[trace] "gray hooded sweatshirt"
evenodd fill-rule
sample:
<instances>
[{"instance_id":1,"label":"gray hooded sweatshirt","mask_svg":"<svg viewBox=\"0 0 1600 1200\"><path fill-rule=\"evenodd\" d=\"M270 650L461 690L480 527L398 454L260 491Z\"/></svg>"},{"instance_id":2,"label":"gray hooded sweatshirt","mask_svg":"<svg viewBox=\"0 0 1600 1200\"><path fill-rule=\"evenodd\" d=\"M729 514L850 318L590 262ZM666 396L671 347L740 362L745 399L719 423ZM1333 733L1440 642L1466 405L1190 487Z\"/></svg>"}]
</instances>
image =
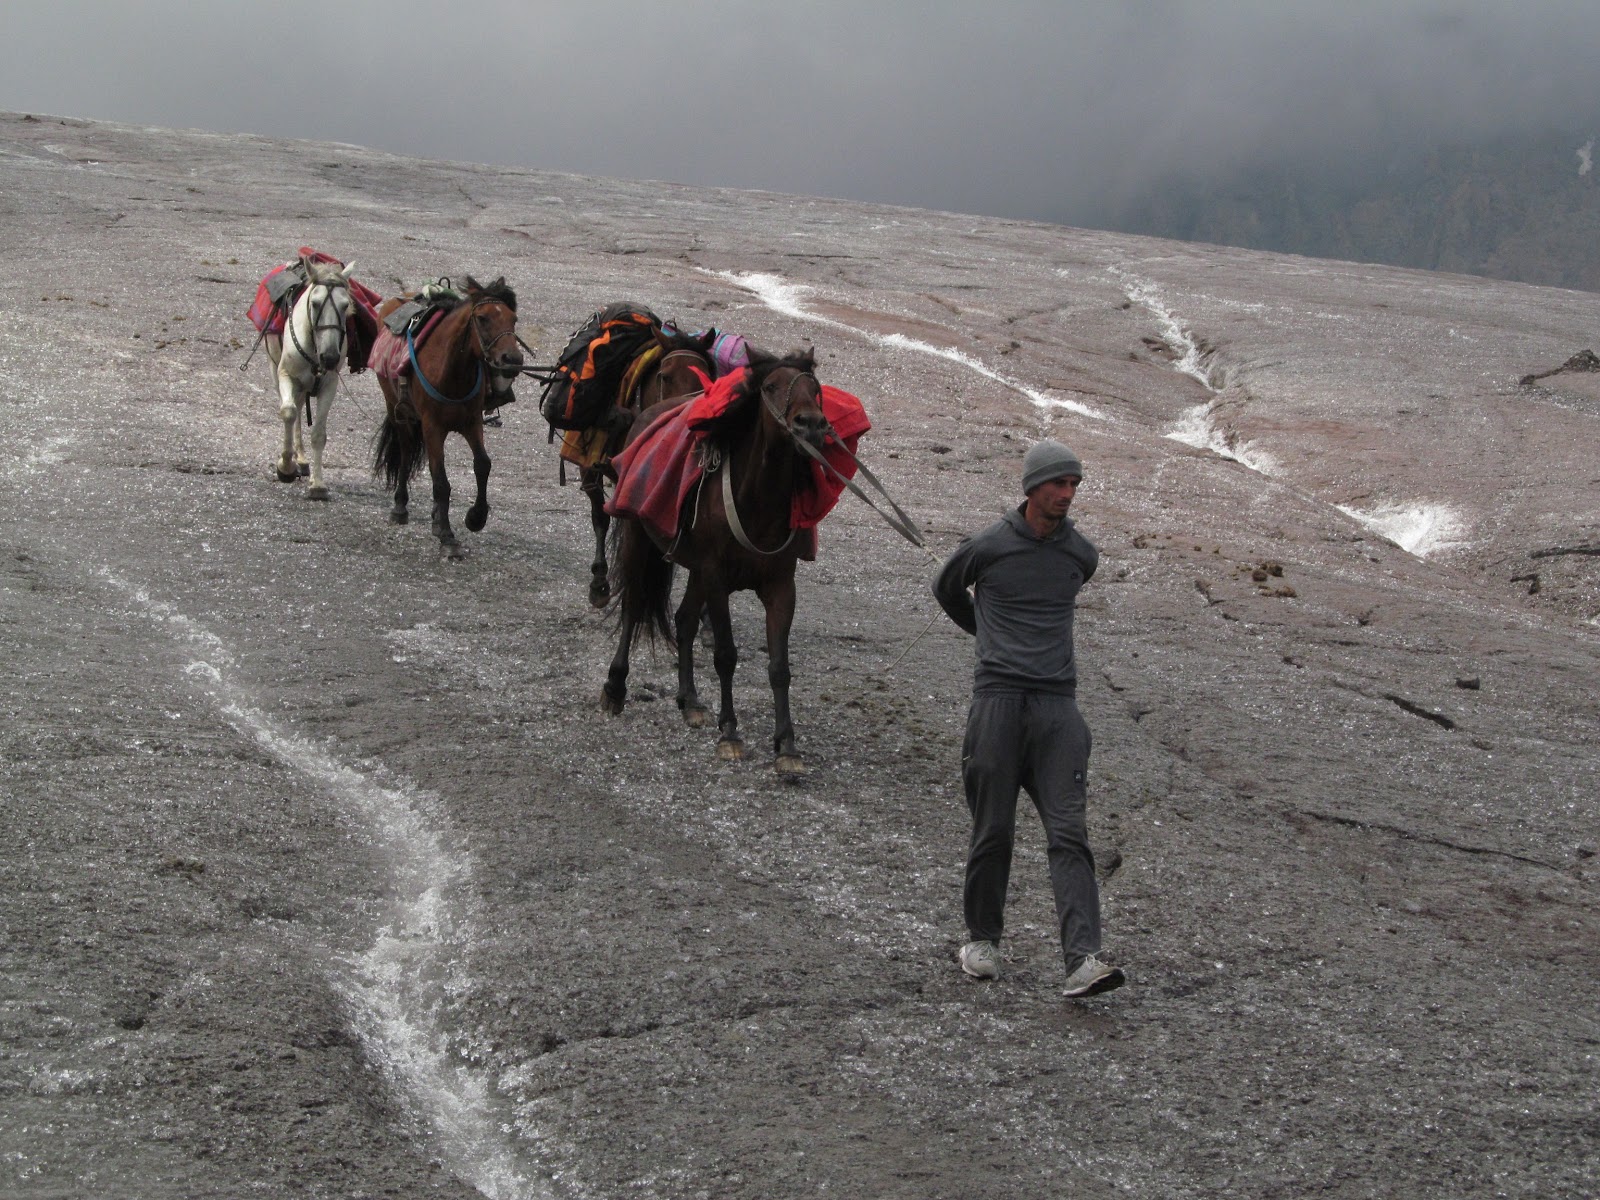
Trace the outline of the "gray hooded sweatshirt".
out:
<instances>
[{"instance_id":1,"label":"gray hooded sweatshirt","mask_svg":"<svg viewBox=\"0 0 1600 1200\"><path fill-rule=\"evenodd\" d=\"M961 542L936 578L932 590L940 606L958 626L977 637L974 693L1034 691L1075 696L1076 666L1073 648L1073 624L1077 591L1095 574L1099 552L1067 519L1047 538L1036 537L1019 508L985 530Z\"/></svg>"}]
</instances>

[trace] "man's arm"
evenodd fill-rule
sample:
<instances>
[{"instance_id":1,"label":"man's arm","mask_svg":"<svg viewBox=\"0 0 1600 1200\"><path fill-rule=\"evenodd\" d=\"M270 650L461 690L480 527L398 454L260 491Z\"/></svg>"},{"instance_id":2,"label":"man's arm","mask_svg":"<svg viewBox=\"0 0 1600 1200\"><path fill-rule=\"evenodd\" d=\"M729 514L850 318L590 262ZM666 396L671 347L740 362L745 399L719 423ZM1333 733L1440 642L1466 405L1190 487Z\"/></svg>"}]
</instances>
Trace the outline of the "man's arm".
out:
<instances>
[{"instance_id":1,"label":"man's arm","mask_svg":"<svg viewBox=\"0 0 1600 1200\"><path fill-rule=\"evenodd\" d=\"M932 589L935 598L943 610L956 625L968 633L975 635L977 630L975 608L969 588L972 581L970 575L974 570L973 539L967 538L961 543L936 577Z\"/></svg>"}]
</instances>

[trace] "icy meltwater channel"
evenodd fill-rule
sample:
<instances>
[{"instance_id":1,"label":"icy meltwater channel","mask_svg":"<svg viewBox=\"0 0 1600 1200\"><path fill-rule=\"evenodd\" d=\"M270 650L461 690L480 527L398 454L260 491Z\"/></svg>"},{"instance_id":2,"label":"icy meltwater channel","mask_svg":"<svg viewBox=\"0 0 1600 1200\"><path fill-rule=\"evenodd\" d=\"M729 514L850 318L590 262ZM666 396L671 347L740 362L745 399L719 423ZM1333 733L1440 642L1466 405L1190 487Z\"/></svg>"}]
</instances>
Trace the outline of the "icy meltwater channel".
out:
<instances>
[{"instance_id":1,"label":"icy meltwater channel","mask_svg":"<svg viewBox=\"0 0 1600 1200\"><path fill-rule=\"evenodd\" d=\"M464 1062L445 1027L444 1017L454 997L468 990L463 949L474 942L470 855L449 843L444 821L427 798L408 785L390 786L281 726L253 703L247 689L235 678L235 659L224 641L171 606L106 570L104 576L179 640L198 649L202 656L189 664L185 673L235 728L332 799L341 810L364 827L388 863L396 900L388 919L365 952L342 959L332 981L347 1001L352 1025L368 1056L381 1067L445 1167L493 1200L547 1200L551 1190L520 1165L507 1140L484 1076Z\"/></svg>"},{"instance_id":2,"label":"icy meltwater channel","mask_svg":"<svg viewBox=\"0 0 1600 1200\"><path fill-rule=\"evenodd\" d=\"M897 333L881 335L805 309L803 299L813 288L792 283L772 274L707 271L706 273L726 280L754 295L774 311L786 316L843 330L868 341L890 348L905 349L954 362L1025 397L1041 410L1061 409L1094 419L1105 420L1104 414L1081 402L1039 391L994 370L979 360L952 347L942 347Z\"/></svg>"},{"instance_id":3,"label":"icy meltwater channel","mask_svg":"<svg viewBox=\"0 0 1600 1200\"><path fill-rule=\"evenodd\" d=\"M1337 504L1336 509L1420 559L1460 545L1465 541L1466 525L1454 508L1437 502L1388 502L1367 510ZM1282 477L1278 461L1251 442L1240 440L1217 426L1215 413L1220 400L1215 398L1186 411L1165 437L1226 458L1268 477ZM1128 298L1148 310L1161 325L1163 340L1175 356L1174 369L1193 378L1215 395L1217 389L1197 342L1168 305L1157 285L1117 267L1110 272L1128 286Z\"/></svg>"}]
</instances>

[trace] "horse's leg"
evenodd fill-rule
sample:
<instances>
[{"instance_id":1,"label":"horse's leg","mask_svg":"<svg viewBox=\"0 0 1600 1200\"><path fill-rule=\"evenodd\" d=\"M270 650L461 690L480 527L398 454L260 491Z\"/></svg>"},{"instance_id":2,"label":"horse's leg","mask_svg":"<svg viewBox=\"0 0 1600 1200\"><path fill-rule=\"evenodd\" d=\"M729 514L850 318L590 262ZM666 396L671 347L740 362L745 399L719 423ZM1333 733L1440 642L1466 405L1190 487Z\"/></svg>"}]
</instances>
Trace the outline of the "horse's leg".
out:
<instances>
[{"instance_id":1,"label":"horse's leg","mask_svg":"<svg viewBox=\"0 0 1600 1200\"><path fill-rule=\"evenodd\" d=\"M413 464L419 451L417 441L419 435L414 416L410 411L407 381L403 379L391 380L380 378L378 382L385 401L385 418L379 432L376 468L394 481L393 501L389 516L390 524L404 525L409 523L409 484Z\"/></svg>"},{"instance_id":2,"label":"horse's leg","mask_svg":"<svg viewBox=\"0 0 1600 1200\"><path fill-rule=\"evenodd\" d=\"M708 710L698 697L694 674L694 652L696 636L705 602L695 574L691 573L684 595L675 615L675 631L678 654L678 668L679 682L677 702L687 725L693 728L703 728L709 716Z\"/></svg>"},{"instance_id":3,"label":"horse's leg","mask_svg":"<svg viewBox=\"0 0 1600 1200\"><path fill-rule=\"evenodd\" d=\"M432 513L432 529L448 556L453 558L460 557L460 546L449 520L451 488L447 475L444 454L445 431L424 421L421 431L432 481L433 508Z\"/></svg>"},{"instance_id":4,"label":"horse's leg","mask_svg":"<svg viewBox=\"0 0 1600 1200\"><path fill-rule=\"evenodd\" d=\"M304 437L304 430L303 406L297 410L294 426L295 434L294 456L295 470L298 477L305 478L309 473L309 466Z\"/></svg>"},{"instance_id":5,"label":"horse's leg","mask_svg":"<svg viewBox=\"0 0 1600 1200\"><path fill-rule=\"evenodd\" d=\"M484 528L490 511L487 495L487 486L491 468L491 461L486 449L483 433L481 412L476 420L472 421L463 435L468 442L472 452L474 474L477 488L475 501L466 513L465 524L469 531L478 532Z\"/></svg>"},{"instance_id":6,"label":"horse's leg","mask_svg":"<svg viewBox=\"0 0 1600 1200\"><path fill-rule=\"evenodd\" d=\"M739 734L733 696L733 682L738 656L733 637L728 593L718 590L703 597L706 616L713 630L714 646L713 660L720 682L720 703L718 725L721 735L717 748L719 757L732 761L742 759L744 752L744 744Z\"/></svg>"},{"instance_id":7,"label":"horse's leg","mask_svg":"<svg viewBox=\"0 0 1600 1200\"><path fill-rule=\"evenodd\" d=\"M625 705L631 646L636 627L636 620L625 608L620 619L621 629L617 648L610 665L607 678L602 691L602 710L609 715L620 715Z\"/></svg>"},{"instance_id":8,"label":"horse's leg","mask_svg":"<svg viewBox=\"0 0 1600 1200\"><path fill-rule=\"evenodd\" d=\"M282 444L275 468L276 478L282 482L295 482L299 477L295 451L300 443L299 404L295 382L287 372L280 369L276 376L279 398L278 414L283 426Z\"/></svg>"},{"instance_id":9,"label":"horse's leg","mask_svg":"<svg viewBox=\"0 0 1600 1200\"><path fill-rule=\"evenodd\" d=\"M400 473L396 484L389 519L391 524L404 525L409 522L409 465L407 464Z\"/></svg>"},{"instance_id":10,"label":"horse's leg","mask_svg":"<svg viewBox=\"0 0 1600 1200\"><path fill-rule=\"evenodd\" d=\"M588 498L591 506L591 522L595 537L595 551L591 566L591 580L589 590L589 602L596 607L604 607L611 597L605 548L611 519L605 510L604 473L597 467L582 468L579 485Z\"/></svg>"},{"instance_id":11,"label":"horse's leg","mask_svg":"<svg viewBox=\"0 0 1600 1200\"><path fill-rule=\"evenodd\" d=\"M323 376L315 397L315 411L309 439L311 451L309 467L310 481L307 498L314 501L327 501L330 496L329 490L324 484L322 471L329 416L337 388L337 374L330 373Z\"/></svg>"},{"instance_id":12,"label":"horse's leg","mask_svg":"<svg viewBox=\"0 0 1600 1200\"><path fill-rule=\"evenodd\" d=\"M797 776L805 772L804 762L795 747L795 736L790 711L789 694L791 678L789 659L789 640L795 608L796 590L792 575L776 581L759 590L766 614L766 633L768 652L768 674L774 700L776 770L782 775Z\"/></svg>"}]
</instances>

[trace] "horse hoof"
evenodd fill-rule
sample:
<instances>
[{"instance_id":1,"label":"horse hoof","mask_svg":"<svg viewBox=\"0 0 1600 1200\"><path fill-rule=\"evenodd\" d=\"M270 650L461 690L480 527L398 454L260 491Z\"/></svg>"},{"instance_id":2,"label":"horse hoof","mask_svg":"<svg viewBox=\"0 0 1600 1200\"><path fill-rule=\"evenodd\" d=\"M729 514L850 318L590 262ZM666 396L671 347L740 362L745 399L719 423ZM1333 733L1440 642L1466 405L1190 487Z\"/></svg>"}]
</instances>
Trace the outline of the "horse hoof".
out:
<instances>
[{"instance_id":1,"label":"horse hoof","mask_svg":"<svg viewBox=\"0 0 1600 1200\"><path fill-rule=\"evenodd\" d=\"M717 751L718 757L726 761L734 762L743 760L745 747L743 741L739 739L724 739L718 742Z\"/></svg>"},{"instance_id":2,"label":"horse hoof","mask_svg":"<svg viewBox=\"0 0 1600 1200\"><path fill-rule=\"evenodd\" d=\"M296 472L299 477L308 477L310 474L310 466L306 463L299 463L296 468Z\"/></svg>"},{"instance_id":3,"label":"horse hoof","mask_svg":"<svg viewBox=\"0 0 1600 1200\"><path fill-rule=\"evenodd\" d=\"M402 509L393 509L389 515L389 523L395 525L407 525L409 520L409 515L407 511Z\"/></svg>"},{"instance_id":4,"label":"horse hoof","mask_svg":"<svg viewBox=\"0 0 1600 1200\"><path fill-rule=\"evenodd\" d=\"M706 725L709 718L709 710L702 705L695 704L683 708L683 717L687 726L696 729L702 728Z\"/></svg>"},{"instance_id":5,"label":"horse hoof","mask_svg":"<svg viewBox=\"0 0 1600 1200\"><path fill-rule=\"evenodd\" d=\"M802 778L807 774L807 769L802 758L796 754L779 755L775 762L775 769L778 775L786 779L797 779Z\"/></svg>"},{"instance_id":6,"label":"horse hoof","mask_svg":"<svg viewBox=\"0 0 1600 1200\"><path fill-rule=\"evenodd\" d=\"M453 542L441 544L441 548L444 558L449 561L458 561L464 558L464 552L459 543Z\"/></svg>"},{"instance_id":7,"label":"horse hoof","mask_svg":"<svg viewBox=\"0 0 1600 1200\"><path fill-rule=\"evenodd\" d=\"M280 469L275 469L275 475L278 482L289 483L297 482L299 477L298 474L293 472L287 473Z\"/></svg>"},{"instance_id":8,"label":"horse hoof","mask_svg":"<svg viewBox=\"0 0 1600 1200\"><path fill-rule=\"evenodd\" d=\"M480 531L485 527L489 511L486 507L481 513L474 508L468 510L465 516L465 524L467 529L472 532Z\"/></svg>"},{"instance_id":9,"label":"horse hoof","mask_svg":"<svg viewBox=\"0 0 1600 1200\"><path fill-rule=\"evenodd\" d=\"M588 592L589 603L595 608L604 608L608 604L611 594L609 586L603 581L591 582Z\"/></svg>"},{"instance_id":10,"label":"horse hoof","mask_svg":"<svg viewBox=\"0 0 1600 1200\"><path fill-rule=\"evenodd\" d=\"M624 699L614 698L607 692L603 691L601 699L601 710L604 715L615 717L621 715L624 707Z\"/></svg>"},{"instance_id":11,"label":"horse hoof","mask_svg":"<svg viewBox=\"0 0 1600 1200\"><path fill-rule=\"evenodd\" d=\"M313 501L326 501L330 500L331 494L329 488L325 485L312 485L307 492L307 499Z\"/></svg>"}]
</instances>

